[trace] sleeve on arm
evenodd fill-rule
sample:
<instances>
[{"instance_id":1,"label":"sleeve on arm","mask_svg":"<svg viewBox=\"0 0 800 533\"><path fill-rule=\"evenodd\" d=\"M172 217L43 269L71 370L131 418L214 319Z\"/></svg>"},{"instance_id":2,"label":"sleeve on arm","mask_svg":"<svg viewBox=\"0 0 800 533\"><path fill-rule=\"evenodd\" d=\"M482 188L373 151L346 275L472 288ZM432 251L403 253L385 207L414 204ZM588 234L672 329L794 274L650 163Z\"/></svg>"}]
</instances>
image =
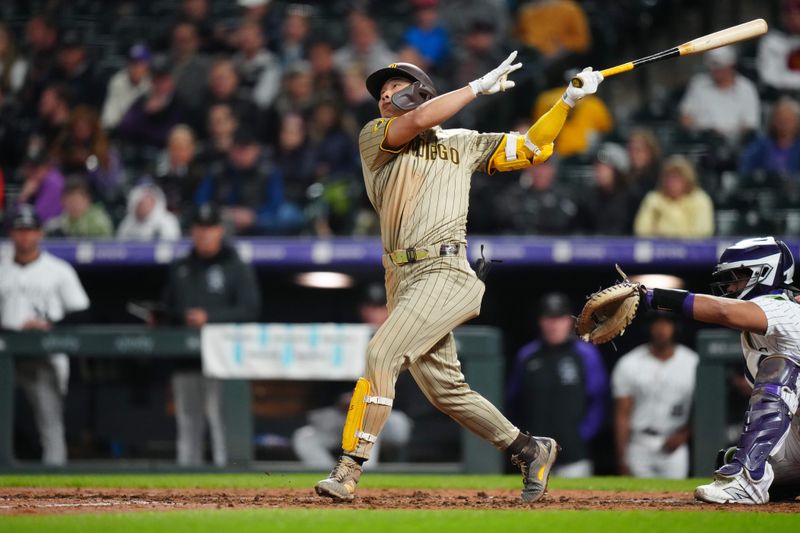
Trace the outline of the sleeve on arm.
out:
<instances>
[{"instance_id":1,"label":"sleeve on arm","mask_svg":"<svg viewBox=\"0 0 800 533\"><path fill-rule=\"evenodd\" d=\"M765 296L766 297L756 298L751 301L760 307L766 315L768 321L768 325L766 335L793 339L800 337L800 306L781 297Z\"/></svg>"},{"instance_id":2,"label":"sleeve on arm","mask_svg":"<svg viewBox=\"0 0 800 533\"><path fill-rule=\"evenodd\" d=\"M471 137L467 145L467 150L471 157L471 167L474 171L489 172L489 164L500 145L506 134L502 133L482 133L472 132Z\"/></svg>"},{"instance_id":3,"label":"sleeve on arm","mask_svg":"<svg viewBox=\"0 0 800 533\"><path fill-rule=\"evenodd\" d=\"M390 119L380 118L369 122L362 129L359 136L359 149L363 162L371 171L375 171L391 160L405 148L405 145L400 147L388 147L385 143L388 130L394 118Z\"/></svg>"},{"instance_id":4,"label":"sleeve on arm","mask_svg":"<svg viewBox=\"0 0 800 533\"><path fill-rule=\"evenodd\" d=\"M67 267L64 271L64 275L62 281L59 285L59 293L65 309L66 313L81 311L88 309L90 305L89 299L74 269Z\"/></svg>"}]
</instances>

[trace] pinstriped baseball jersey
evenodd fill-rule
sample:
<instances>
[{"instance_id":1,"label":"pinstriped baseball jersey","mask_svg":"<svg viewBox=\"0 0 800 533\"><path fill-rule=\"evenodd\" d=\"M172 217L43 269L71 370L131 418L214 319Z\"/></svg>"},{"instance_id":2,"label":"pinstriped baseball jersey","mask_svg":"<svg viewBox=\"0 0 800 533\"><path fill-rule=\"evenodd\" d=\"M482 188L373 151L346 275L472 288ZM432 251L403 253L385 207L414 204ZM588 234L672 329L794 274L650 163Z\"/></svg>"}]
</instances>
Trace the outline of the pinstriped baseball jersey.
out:
<instances>
[{"instance_id":1,"label":"pinstriped baseball jersey","mask_svg":"<svg viewBox=\"0 0 800 533\"><path fill-rule=\"evenodd\" d=\"M745 359L746 371L745 376L751 384L758 371L758 366L763 357L771 355L782 355L800 365L800 305L783 295L768 295L758 297L751 300L763 310L768 320L768 327L765 335L743 332L741 338L743 354Z\"/></svg>"},{"instance_id":2,"label":"pinstriped baseball jersey","mask_svg":"<svg viewBox=\"0 0 800 533\"><path fill-rule=\"evenodd\" d=\"M479 133L471 130L430 128L396 151L384 146L386 131L392 119L378 118L366 124L360 134L359 142L365 185L369 199L379 215L383 248L387 251L451 242L466 243L466 225L471 175L477 170L484 169L503 137L502 133Z\"/></svg>"}]
</instances>

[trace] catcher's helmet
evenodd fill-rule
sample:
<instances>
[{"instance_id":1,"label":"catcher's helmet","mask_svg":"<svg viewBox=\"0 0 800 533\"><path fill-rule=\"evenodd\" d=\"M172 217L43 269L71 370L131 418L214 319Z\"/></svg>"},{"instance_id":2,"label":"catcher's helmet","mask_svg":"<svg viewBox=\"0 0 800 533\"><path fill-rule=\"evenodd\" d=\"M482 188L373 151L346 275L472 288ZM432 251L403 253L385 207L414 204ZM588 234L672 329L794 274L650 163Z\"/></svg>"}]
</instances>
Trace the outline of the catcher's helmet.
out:
<instances>
[{"instance_id":1,"label":"catcher's helmet","mask_svg":"<svg viewBox=\"0 0 800 533\"><path fill-rule=\"evenodd\" d=\"M791 252L785 243L772 237L744 239L726 248L723 252L713 274L715 282L711 284L712 291L719 296L748 300L760 296L785 290L795 290L791 285L794 274L794 259ZM736 280L748 279L743 288L729 292L728 287Z\"/></svg>"},{"instance_id":2,"label":"catcher's helmet","mask_svg":"<svg viewBox=\"0 0 800 533\"><path fill-rule=\"evenodd\" d=\"M393 78L403 78L412 81L411 85L395 93L392 97L392 102L395 106L404 111L410 111L430 99L436 97L438 93L430 77L420 68L410 63L392 63L387 67L373 72L366 80L367 89L376 100L380 100L381 89L386 81Z\"/></svg>"}]
</instances>

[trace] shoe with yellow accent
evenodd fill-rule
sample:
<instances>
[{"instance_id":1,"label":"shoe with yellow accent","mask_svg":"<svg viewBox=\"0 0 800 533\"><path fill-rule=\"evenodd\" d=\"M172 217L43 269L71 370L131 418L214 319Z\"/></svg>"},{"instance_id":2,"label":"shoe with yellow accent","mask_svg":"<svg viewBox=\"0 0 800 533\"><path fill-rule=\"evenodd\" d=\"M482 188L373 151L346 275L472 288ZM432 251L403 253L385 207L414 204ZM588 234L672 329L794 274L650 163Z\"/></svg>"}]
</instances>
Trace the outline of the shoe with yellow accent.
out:
<instances>
[{"instance_id":1,"label":"shoe with yellow accent","mask_svg":"<svg viewBox=\"0 0 800 533\"><path fill-rule=\"evenodd\" d=\"M337 501L352 501L355 496L355 488L361 476L362 468L357 462L350 457L343 455L339 460L336 466L327 478L320 481L315 485L315 490L318 495L332 498Z\"/></svg>"},{"instance_id":2,"label":"shoe with yellow accent","mask_svg":"<svg viewBox=\"0 0 800 533\"><path fill-rule=\"evenodd\" d=\"M520 468L523 478L523 488L521 494L521 499L526 502L535 502L541 499L546 492L550 471L556 460L560 447L554 439L545 437L530 437L529 441L520 453L512 455L511 460L512 464Z\"/></svg>"}]
</instances>

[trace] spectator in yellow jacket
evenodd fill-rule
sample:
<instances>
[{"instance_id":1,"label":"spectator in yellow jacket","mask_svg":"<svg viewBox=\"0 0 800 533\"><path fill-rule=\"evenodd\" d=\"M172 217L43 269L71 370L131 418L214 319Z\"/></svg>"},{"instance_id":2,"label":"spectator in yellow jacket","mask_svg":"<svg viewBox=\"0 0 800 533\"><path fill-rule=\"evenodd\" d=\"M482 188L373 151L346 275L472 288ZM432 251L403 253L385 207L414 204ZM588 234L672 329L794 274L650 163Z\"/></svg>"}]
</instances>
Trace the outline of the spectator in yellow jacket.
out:
<instances>
[{"instance_id":1,"label":"spectator in yellow jacket","mask_svg":"<svg viewBox=\"0 0 800 533\"><path fill-rule=\"evenodd\" d=\"M657 189L648 193L645 197L636 216L634 224L634 232L637 236L646 237L694 238L710 237L714 232L713 211L713 204L707 193L703 191L697 183L697 176L691 163L684 157L679 155L668 158L664 163Z\"/></svg>"},{"instance_id":2,"label":"spectator in yellow jacket","mask_svg":"<svg viewBox=\"0 0 800 533\"><path fill-rule=\"evenodd\" d=\"M524 5L519 10L516 22L516 37L523 43L536 49L547 58L566 53L584 53L588 51L591 43L591 33L586 14L580 5L573 0L538 0Z\"/></svg>"}]
</instances>

